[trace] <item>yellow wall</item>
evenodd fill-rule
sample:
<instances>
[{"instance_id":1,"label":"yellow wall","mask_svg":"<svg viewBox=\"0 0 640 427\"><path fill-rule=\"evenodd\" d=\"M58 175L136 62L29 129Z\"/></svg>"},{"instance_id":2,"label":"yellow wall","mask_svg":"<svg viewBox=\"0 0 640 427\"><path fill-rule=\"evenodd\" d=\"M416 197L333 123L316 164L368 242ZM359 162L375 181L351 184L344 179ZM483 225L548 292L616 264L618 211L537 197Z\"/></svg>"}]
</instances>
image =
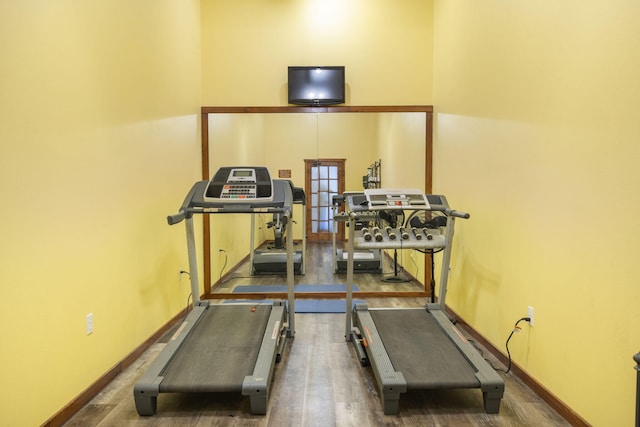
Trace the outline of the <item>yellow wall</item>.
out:
<instances>
[{"instance_id":1,"label":"yellow wall","mask_svg":"<svg viewBox=\"0 0 640 427\"><path fill-rule=\"evenodd\" d=\"M203 88L203 105L286 105L287 65L344 65L346 69L347 105L403 105L432 104L432 2L420 0L400 0L391 2L376 0L300 0L270 1L258 0L230 1L202 0Z\"/></svg>"},{"instance_id":2,"label":"yellow wall","mask_svg":"<svg viewBox=\"0 0 640 427\"><path fill-rule=\"evenodd\" d=\"M513 337L510 348L517 363L589 422L596 426L633 425L636 375L632 357L639 349L638 333L640 290L634 269L637 263L635 240L639 234L640 195L636 187L639 181L640 87L639 3L627 1L595 2L545 0L536 2L488 1L437 1L434 6L434 102L436 107L434 169L434 189L448 195L453 207L471 212L471 219L458 225L448 304L495 344L501 348L515 320L526 315L529 304L535 308L535 326Z\"/></svg>"},{"instance_id":3,"label":"yellow wall","mask_svg":"<svg viewBox=\"0 0 640 427\"><path fill-rule=\"evenodd\" d=\"M381 179L383 188L414 188L425 192L425 168L426 148L424 143L426 136L425 113L388 113L381 114L378 123L377 152L378 158L383 159L381 170L382 174ZM398 261L409 274L424 284L425 265L424 254L414 250L398 250ZM394 284L383 285L383 289L394 290ZM390 257L395 257L394 250L385 250Z\"/></svg>"},{"instance_id":4,"label":"yellow wall","mask_svg":"<svg viewBox=\"0 0 640 427\"><path fill-rule=\"evenodd\" d=\"M0 356L1 425L39 425L53 415L186 306L189 284L178 280L178 267L187 267L183 227L168 227L165 215L175 213L184 195L199 174L198 112L200 101L200 1L145 0L132 2L123 0L82 2L66 0L46 1L0 1L0 140L4 151L0 159L0 193L4 202L0 214L0 260L0 323L3 329ZM89 312L94 314L94 333L85 334L85 317Z\"/></svg>"}]
</instances>

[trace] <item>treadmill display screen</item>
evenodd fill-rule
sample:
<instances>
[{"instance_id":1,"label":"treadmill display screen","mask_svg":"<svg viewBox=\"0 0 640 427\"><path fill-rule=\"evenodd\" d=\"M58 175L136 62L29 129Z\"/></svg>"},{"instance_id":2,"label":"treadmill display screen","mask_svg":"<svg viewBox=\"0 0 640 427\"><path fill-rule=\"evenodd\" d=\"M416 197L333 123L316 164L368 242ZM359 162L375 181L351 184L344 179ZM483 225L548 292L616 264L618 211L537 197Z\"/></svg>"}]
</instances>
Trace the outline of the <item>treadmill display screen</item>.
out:
<instances>
[{"instance_id":1,"label":"treadmill display screen","mask_svg":"<svg viewBox=\"0 0 640 427\"><path fill-rule=\"evenodd\" d=\"M420 190L414 189L366 189L364 193L369 204L369 208L373 210L380 209L387 209L391 207L398 209L413 209L417 207L429 209L429 203L426 197Z\"/></svg>"},{"instance_id":2,"label":"treadmill display screen","mask_svg":"<svg viewBox=\"0 0 640 427\"><path fill-rule=\"evenodd\" d=\"M264 167L222 167L216 173L209 183L205 191L204 200L211 202L240 202L263 201L271 201L273 198L273 184L268 170Z\"/></svg>"}]
</instances>

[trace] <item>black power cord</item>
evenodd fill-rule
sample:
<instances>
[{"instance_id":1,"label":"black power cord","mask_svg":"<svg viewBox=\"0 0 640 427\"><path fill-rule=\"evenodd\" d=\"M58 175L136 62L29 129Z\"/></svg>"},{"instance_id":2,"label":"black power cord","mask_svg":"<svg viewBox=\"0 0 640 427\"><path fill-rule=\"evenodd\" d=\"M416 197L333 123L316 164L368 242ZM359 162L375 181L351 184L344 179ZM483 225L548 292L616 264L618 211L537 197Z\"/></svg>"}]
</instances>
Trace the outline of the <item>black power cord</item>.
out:
<instances>
[{"instance_id":1,"label":"black power cord","mask_svg":"<svg viewBox=\"0 0 640 427\"><path fill-rule=\"evenodd\" d=\"M219 253L220 252L224 253L225 259L224 258L224 263L220 271L219 278L219 283L222 284L222 278L223 272L226 267L228 259L228 257L226 251L223 249L219 249Z\"/></svg>"},{"instance_id":2,"label":"black power cord","mask_svg":"<svg viewBox=\"0 0 640 427\"><path fill-rule=\"evenodd\" d=\"M512 365L511 356L508 345L511 338L516 331L518 332L522 329L518 326L520 322L524 321L528 322L530 321L530 317L523 317L518 320L515 324L509 336L506 341L505 345L508 357L508 366L506 371L502 371L505 373L509 373Z\"/></svg>"},{"instance_id":3,"label":"black power cord","mask_svg":"<svg viewBox=\"0 0 640 427\"><path fill-rule=\"evenodd\" d=\"M186 318L189 312L190 302L192 295L192 293L189 293L185 310L185 314L184 318L186 321ZM182 269L180 269L179 273L180 275L185 274L189 276L190 279L191 277L191 276L190 272Z\"/></svg>"},{"instance_id":4,"label":"black power cord","mask_svg":"<svg viewBox=\"0 0 640 427\"><path fill-rule=\"evenodd\" d=\"M185 312L183 320L183 322L187 320L186 319L188 315L190 310L189 310L191 298L192 297L192 293L190 292L187 299L187 303L186 305Z\"/></svg>"}]
</instances>

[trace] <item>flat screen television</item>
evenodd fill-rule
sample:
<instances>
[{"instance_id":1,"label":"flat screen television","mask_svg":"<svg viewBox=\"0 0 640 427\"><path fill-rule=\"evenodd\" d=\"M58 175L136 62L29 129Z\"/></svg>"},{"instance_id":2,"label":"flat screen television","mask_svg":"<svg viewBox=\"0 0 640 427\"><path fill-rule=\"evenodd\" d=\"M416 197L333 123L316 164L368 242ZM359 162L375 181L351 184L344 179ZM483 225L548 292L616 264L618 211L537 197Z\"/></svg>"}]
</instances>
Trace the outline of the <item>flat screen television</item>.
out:
<instances>
[{"instance_id":1,"label":"flat screen television","mask_svg":"<svg viewBox=\"0 0 640 427\"><path fill-rule=\"evenodd\" d=\"M317 106L318 105L330 105L343 104L345 101L345 66L290 66L288 69L288 104Z\"/></svg>"}]
</instances>

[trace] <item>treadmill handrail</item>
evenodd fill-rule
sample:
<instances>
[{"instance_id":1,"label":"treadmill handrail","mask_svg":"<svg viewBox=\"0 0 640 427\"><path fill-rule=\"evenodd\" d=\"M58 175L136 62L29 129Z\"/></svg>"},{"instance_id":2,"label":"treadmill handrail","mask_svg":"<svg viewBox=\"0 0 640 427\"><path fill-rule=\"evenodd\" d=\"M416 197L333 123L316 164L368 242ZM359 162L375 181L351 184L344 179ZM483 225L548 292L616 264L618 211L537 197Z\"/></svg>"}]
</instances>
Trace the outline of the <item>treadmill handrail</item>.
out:
<instances>
[{"instance_id":1,"label":"treadmill handrail","mask_svg":"<svg viewBox=\"0 0 640 427\"><path fill-rule=\"evenodd\" d=\"M470 218L470 214L468 213L450 209L446 208L444 211L447 216L451 216L460 218L464 219L468 219Z\"/></svg>"}]
</instances>

